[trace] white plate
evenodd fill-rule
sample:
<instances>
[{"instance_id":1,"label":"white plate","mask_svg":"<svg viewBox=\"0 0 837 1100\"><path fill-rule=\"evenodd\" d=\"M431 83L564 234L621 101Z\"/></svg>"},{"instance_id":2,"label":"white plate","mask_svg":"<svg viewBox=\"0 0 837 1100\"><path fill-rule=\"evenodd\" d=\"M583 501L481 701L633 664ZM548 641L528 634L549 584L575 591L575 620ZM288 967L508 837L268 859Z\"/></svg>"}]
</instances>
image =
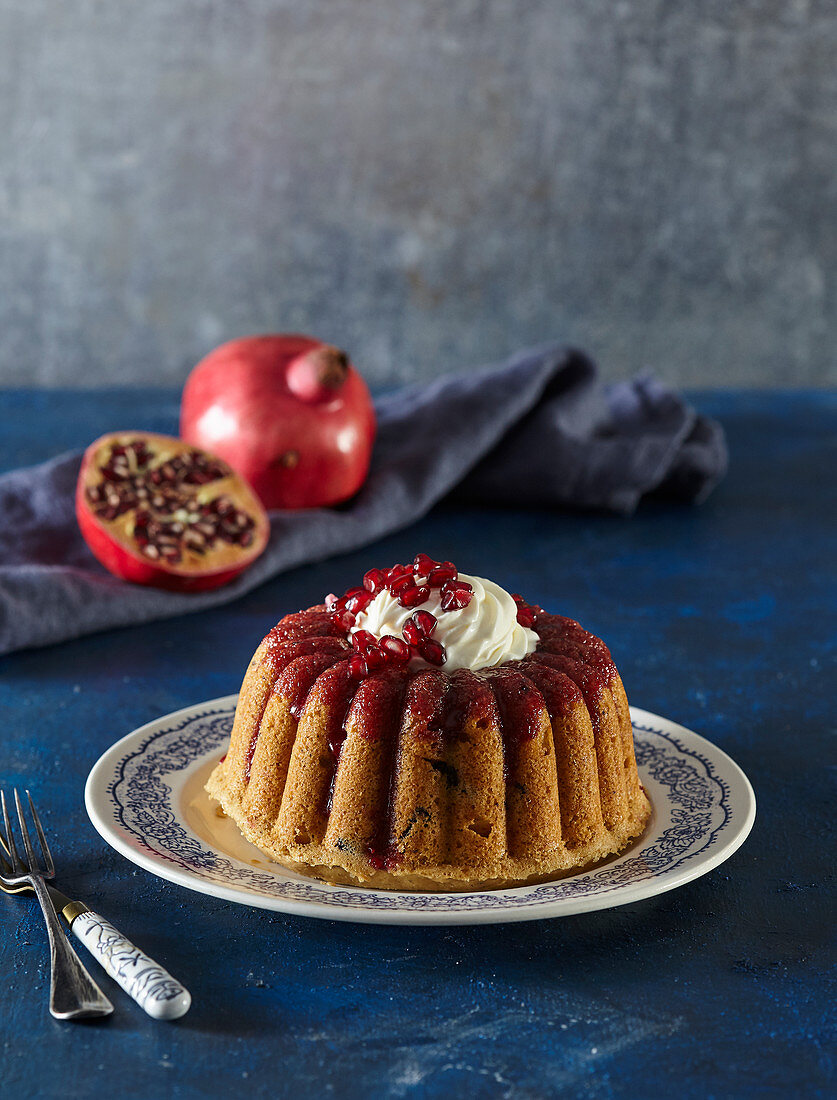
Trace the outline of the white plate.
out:
<instances>
[{"instance_id":1,"label":"white plate","mask_svg":"<svg viewBox=\"0 0 837 1100\"><path fill-rule=\"evenodd\" d=\"M393 924L469 924L541 919L618 906L652 897L696 879L726 860L745 841L755 818L755 797L748 779L731 758L704 738L666 719L632 707L639 773L655 809L645 834L627 850L591 870L556 881L516 889L452 894L400 893L327 884L287 871L244 840L231 820L217 817L214 804L202 790L206 777L226 749L237 696L229 696L184 709L151 722L120 740L99 759L88 778L84 795L89 816L102 837L127 859L159 876L187 888L241 904L319 918Z\"/></svg>"}]
</instances>

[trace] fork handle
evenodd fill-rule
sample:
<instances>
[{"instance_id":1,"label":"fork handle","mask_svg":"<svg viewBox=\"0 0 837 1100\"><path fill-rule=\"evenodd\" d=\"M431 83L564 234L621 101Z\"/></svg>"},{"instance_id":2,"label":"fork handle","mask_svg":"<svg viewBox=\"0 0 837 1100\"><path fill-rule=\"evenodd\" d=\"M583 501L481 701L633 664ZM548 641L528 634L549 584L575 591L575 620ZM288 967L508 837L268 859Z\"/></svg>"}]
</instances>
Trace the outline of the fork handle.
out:
<instances>
[{"instance_id":1,"label":"fork handle","mask_svg":"<svg viewBox=\"0 0 837 1100\"><path fill-rule=\"evenodd\" d=\"M42 879L34 874L30 880L41 906L47 928L50 948L51 969L49 1009L52 1015L59 1019L68 1019L109 1015L113 1010L112 1004L95 983L82 965L65 934Z\"/></svg>"},{"instance_id":2,"label":"fork handle","mask_svg":"<svg viewBox=\"0 0 837 1100\"><path fill-rule=\"evenodd\" d=\"M163 968L134 945L108 921L90 910L84 910L72 920L71 929L116 982L151 1016L158 1019L177 1019L187 1012L191 1003L190 993Z\"/></svg>"}]
</instances>

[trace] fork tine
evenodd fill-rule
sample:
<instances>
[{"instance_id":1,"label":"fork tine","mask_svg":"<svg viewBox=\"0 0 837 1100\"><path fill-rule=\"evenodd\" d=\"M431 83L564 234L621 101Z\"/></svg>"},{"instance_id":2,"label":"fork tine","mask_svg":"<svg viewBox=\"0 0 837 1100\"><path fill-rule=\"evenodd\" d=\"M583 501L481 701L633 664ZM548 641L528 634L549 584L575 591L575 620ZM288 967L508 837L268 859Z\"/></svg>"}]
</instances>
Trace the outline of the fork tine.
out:
<instances>
[{"instance_id":1,"label":"fork tine","mask_svg":"<svg viewBox=\"0 0 837 1100\"><path fill-rule=\"evenodd\" d=\"M31 814L34 821L45 862L46 869L48 876L54 876L55 872L54 864L48 844L37 812L30 792L27 788L26 793Z\"/></svg>"},{"instance_id":2,"label":"fork tine","mask_svg":"<svg viewBox=\"0 0 837 1100\"><path fill-rule=\"evenodd\" d=\"M0 828L0 872L7 874L12 873L13 867L10 861L10 855L6 838ZM0 797L2 797L2 792L0 792Z\"/></svg>"},{"instance_id":3,"label":"fork tine","mask_svg":"<svg viewBox=\"0 0 837 1100\"><path fill-rule=\"evenodd\" d=\"M11 829L8 811L4 791L0 791L0 803L2 806L2 814L4 822L6 838L6 847L11 857L12 866L14 871L18 871L22 869L22 862L17 851L13 833Z\"/></svg>"},{"instance_id":4,"label":"fork tine","mask_svg":"<svg viewBox=\"0 0 837 1100\"><path fill-rule=\"evenodd\" d=\"M28 862L28 868L30 872L34 872L38 870L38 866L32 845L21 802L17 788L14 788L14 795L17 810L19 822Z\"/></svg>"}]
</instances>

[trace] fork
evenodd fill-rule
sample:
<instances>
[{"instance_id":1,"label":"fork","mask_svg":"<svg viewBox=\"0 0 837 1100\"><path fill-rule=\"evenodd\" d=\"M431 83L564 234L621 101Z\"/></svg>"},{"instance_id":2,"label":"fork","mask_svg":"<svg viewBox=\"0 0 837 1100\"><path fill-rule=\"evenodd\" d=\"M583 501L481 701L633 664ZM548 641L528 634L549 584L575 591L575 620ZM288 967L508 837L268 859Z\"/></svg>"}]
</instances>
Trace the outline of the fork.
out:
<instances>
[{"instance_id":1,"label":"fork","mask_svg":"<svg viewBox=\"0 0 837 1100\"><path fill-rule=\"evenodd\" d=\"M60 1019L89 1018L109 1015L114 1007L86 971L64 933L43 880L54 878L55 868L48 844L30 793L26 791L30 813L35 824L43 860L42 868L35 854L19 794L15 787L14 797L25 854L25 860L18 852L11 826L4 792L0 790L0 803L5 831L5 842L8 858L0 851L0 881L7 886L31 885L41 905L49 936L51 967L50 994L50 1011L53 1017Z\"/></svg>"}]
</instances>

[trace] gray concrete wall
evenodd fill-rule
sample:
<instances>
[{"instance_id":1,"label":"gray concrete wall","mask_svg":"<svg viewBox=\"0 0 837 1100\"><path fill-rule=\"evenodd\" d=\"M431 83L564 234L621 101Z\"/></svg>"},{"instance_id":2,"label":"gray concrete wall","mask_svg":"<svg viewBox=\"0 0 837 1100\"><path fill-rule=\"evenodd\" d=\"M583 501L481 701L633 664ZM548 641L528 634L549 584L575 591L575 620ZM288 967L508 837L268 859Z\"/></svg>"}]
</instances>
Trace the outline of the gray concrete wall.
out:
<instances>
[{"instance_id":1,"label":"gray concrete wall","mask_svg":"<svg viewBox=\"0 0 837 1100\"><path fill-rule=\"evenodd\" d=\"M612 378L649 364L675 385L826 384L836 381L837 3L827 0L144 0L0 0L0 385L179 383L191 365L217 342L254 330L303 330L342 343L373 382L424 376L493 360L522 345L562 338L590 349Z\"/></svg>"}]
</instances>

